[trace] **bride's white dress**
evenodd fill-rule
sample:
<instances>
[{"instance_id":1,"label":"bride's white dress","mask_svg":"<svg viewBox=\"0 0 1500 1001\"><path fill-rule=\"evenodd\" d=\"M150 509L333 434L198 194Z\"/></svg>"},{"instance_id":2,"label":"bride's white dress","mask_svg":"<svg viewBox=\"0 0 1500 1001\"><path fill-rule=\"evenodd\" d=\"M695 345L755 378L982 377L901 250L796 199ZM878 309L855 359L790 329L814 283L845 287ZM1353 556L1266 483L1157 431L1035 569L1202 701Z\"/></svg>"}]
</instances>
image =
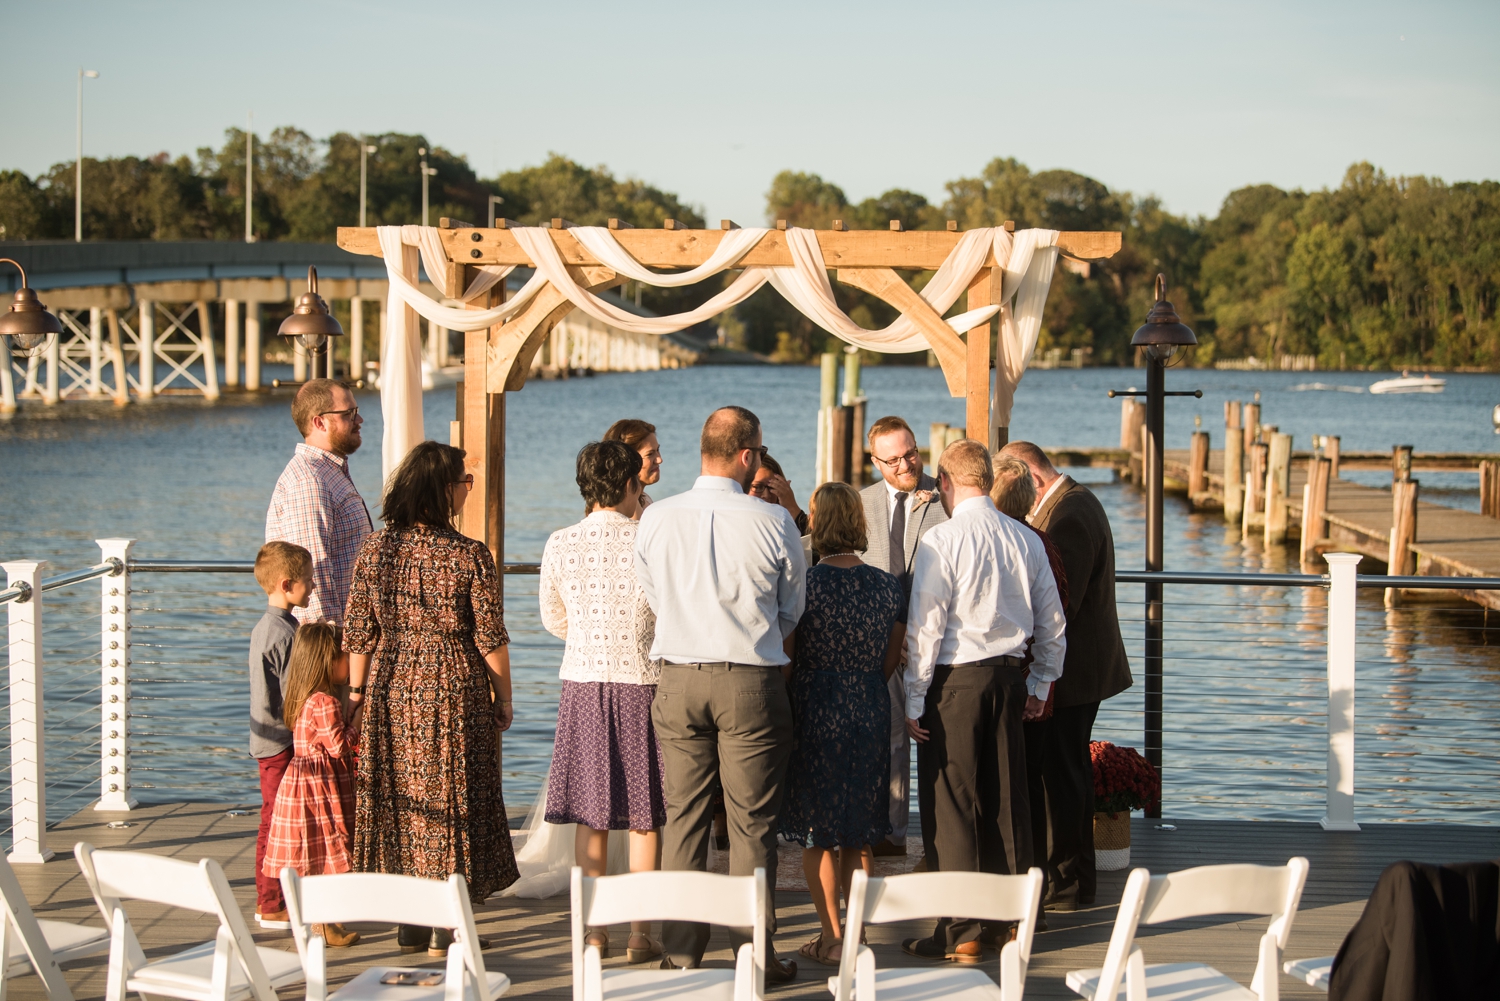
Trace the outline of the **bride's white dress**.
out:
<instances>
[{"instance_id":1,"label":"bride's white dress","mask_svg":"<svg viewBox=\"0 0 1500 1001\"><path fill-rule=\"evenodd\" d=\"M517 843L516 860L521 878L496 895L502 897L544 898L568 891L571 869L575 863L575 843L576 825L549 824L545 820L548 781L544 780L539 793L529 812L525 829L513 836ZM629 872L629 831L612 831L609 837L607 875Z\"/></svg>"}]
</instances>

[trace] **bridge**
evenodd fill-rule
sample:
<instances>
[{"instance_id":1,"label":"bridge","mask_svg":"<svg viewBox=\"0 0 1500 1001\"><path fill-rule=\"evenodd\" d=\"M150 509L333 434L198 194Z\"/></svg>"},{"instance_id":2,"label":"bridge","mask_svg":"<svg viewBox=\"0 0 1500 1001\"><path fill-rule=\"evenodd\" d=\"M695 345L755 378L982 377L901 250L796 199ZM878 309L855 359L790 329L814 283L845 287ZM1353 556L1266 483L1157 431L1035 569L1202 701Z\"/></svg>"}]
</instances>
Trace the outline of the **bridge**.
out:
<instances>
[{"instance_id":1,"label":"bridge","mask_svg":"<svg viewBox=\"0 0 1500 1001\"><path fill-rule=\"evenodd\" d=\"M61 320L65 331L42 356L26 359L0 354L0 412L14 412L20 399L52 404L71 399L112 399L118 404L164 395L189 394L215 400L224 392L263 390L263 362L292 362L294 382L308 378L308 358L302 346L280 343L274 332L304 289L308 266L317 266L320 290L347 332L347 344L336 345L330 362L344 378L363 379L376 370L388 285L383 262L324 243L196 241L0 241L0 256L19 260L43 301ZM698 363L706 352L701 340L685 334L657 338L631 334L582 316L560 320L532 366L532 375L565 374L570 371L629 371L682 367ZM460 360L451 351L463 342L441 327L424 323L427 366L436 373ZM0 275L0 290L8 294L20 287L20 274L7 267ZM439 300L441 292L423 275L422 287ZM528 276L518 273L509 278L515 288Z\"/></svg>"}]
</instances>

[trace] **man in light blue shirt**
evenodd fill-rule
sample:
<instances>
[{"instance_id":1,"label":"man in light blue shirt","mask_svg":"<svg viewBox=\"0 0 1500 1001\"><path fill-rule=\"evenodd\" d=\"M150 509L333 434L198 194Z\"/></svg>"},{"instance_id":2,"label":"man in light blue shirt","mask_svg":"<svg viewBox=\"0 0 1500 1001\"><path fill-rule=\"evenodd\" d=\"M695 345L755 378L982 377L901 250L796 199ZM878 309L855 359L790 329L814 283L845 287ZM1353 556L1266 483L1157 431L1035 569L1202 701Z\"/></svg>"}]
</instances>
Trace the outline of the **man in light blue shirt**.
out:
<instances>
[{"instance_id":1,"label":"man in light blue shirt","mask_svg":"<svg viewBox=\"0 0 1500 1001\"><path fill-rule=\"evenodd\" d=\"M747 876L764 867L771 892L770 931L775 931L776 827L792 739L792 719L784 670L790 661L783 647L803 612L806 568L796 524L783 507L762 502L746 493L764 455L759 418L741 407L726 407L714 412L705 423L700 444L702 474L689 492L654 502L643 512L634 554L637 575L657 620L651 656L664 662L651 717L664 754L668 816L663 838L662 869L705 871L715 785L722 785L730 839L730 874ZM664 965L698 967L709 937L709 925L669 921L663 927ZM795 977L796 963L781 963L769 949L764 963L768 982L784 982ZM732 948L751 940L748 928L731 931Z\"/></svg>"}]
</instances>

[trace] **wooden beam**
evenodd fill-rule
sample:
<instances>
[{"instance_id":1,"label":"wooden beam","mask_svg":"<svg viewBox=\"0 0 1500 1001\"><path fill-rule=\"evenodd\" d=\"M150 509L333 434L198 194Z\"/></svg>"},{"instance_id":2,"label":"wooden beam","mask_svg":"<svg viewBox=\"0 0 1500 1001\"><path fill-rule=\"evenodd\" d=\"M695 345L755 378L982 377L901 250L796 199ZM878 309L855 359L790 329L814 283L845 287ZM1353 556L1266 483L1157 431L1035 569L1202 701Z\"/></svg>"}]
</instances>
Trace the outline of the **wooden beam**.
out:
<instances>
[{"instance_id":1,"label":"wooden beam","mask_svg":"<svg viewBox=\"0 0 1500 1001\"><path fill-rule=\"evenodd\" d=\"M930 305L923 299L891 268L839 269L837 275L839 282L861 289L885 301L913 321L926 337L942 368L952 397L965 396L966 378L966 347L963 341Z\"/></svg>"},{"instance_id":2,"label":"wooden beam","mask_svg":"<svg viewBox=\"0 0 1500 1001\"><path fill-rule=\"evenodd\" d=\"M871 268L886 267L917 270L937 270L963 237L956 229L949 231L816 231L828 268ZM723 238L726 230L632 229L615 231L614 236L625 250L647 267L672 268L696 267L708 260ZM460 229L439 231L451 259L470 264L534 265L521 248L512 232L498 228ZM1061 252L1084 261L1111 257L1121 248L1120 232L1062 232L1058 238ZM773 229L740 262L747 266L791 267L792 261L783 232ZM338 245L351 253L381 256L375 228L339 227ZM581 266L600 265L567 230L554 227L550 235L566 263ZM482 253L477 259L470 255L476 248ZM985 266L996 265L991 254Z\"/></svg>"},{"instance_id":3,"label":"wooden beam","mask_svg":"<svg viewBox=\"0 0 1500 1001\"><path fill-rule=\"evenodd\" d=\"M991 335L993 319L971 329L966 336L966 437L984 443L992 453L1007 443L998 439L1002 435L1008 436L1008 431L991 427ZM1002 273L999 268L981 269L967 290L967 310L1000 303Z\"/></svg>"},{"instance_id":4,"label":"wooden beam","mask_svg":"<svg viewBox=\"0 0 1500 1001\"><path fill-rule=\"evenodd\" d=\"M502 327L495 327L465 332L464 387L460 445L465 451L465 470L474 475L474 484L460 518L460 529L465 535L485 543L499 567L504 558L505 397L488 392L489 345ZM465 304L464 309L477 310L491 308L503 303L506 290L503 281L475 301ZM457 281L466 281L469 277L461 265Z\"/></svg>"},{"instance_id":5,"label":"wooden beam","mask_svg":"<svg viewBox=\"0 0 1500 1001\"><path fill-rule=\"evenodd\" d=\"M492 339L489 348L490 357L487 375L489 393L517 391L523 388L533 359L555 324L575 307L555 286L549 283L543 287L521 312L497 329L498 335ZM600 291L622 284L625 280L606 268L569 268L575 281L592 291Z\"/></svg>"}]
</instances>

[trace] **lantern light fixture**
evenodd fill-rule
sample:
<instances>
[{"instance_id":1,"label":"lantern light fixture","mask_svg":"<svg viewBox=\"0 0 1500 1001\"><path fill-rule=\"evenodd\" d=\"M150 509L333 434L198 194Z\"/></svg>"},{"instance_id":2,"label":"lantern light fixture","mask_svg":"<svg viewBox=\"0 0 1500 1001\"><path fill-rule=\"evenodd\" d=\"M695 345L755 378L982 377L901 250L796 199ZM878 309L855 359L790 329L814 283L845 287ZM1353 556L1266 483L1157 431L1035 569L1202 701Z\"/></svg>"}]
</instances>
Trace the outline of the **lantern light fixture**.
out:
<instances>
[{"instance_id":1,"label":"lantern light fixture","mask_svg":"<svg viewBox=\"0 0 1500 1001\"><path fill-rule=\"evenodd\" d=\"M1150 360L1164 362L1169 361L1180 347L1196 346L1197 342L1194 332L1181 321L1172 304L1166 298L1165 275L1157 274L1155 286L1156 300L1143 325L1136 330L1131 341L1131 347L1144 347Z\"/></svg>"},{"instance_id":2,"label":"lantern light fixture","mask_svg":"<svg viewBox=\"0 0 1500 1001\"><path fill-rule=\"evenodd\" d=\"M293 311L281 324L278 331L280 336L293 338L306 349L316 352L324 348L328 337L341 336L344 332L341 326L332 315L326 302L317 292L317 275L315 266L308 266L308 289L299 299Z\"/></svg>"},{"instance_id":3,"label":"lantern light fixture","mask_svg":"<svg viewBox=\"0 0 1500 1001\"><path fill-rule=\"evenodd\" d=\"M14 259L0 258L0 262L14 265L21 274L21 288L15 292L8 312L0 316L0 337L8 340L9 349L14 356L29 357L41 354L47 349L52 339L62 332L62 325L59 319L40 302L34 290L30 288L24 267Z\"/></svg>"}]
</instances>

